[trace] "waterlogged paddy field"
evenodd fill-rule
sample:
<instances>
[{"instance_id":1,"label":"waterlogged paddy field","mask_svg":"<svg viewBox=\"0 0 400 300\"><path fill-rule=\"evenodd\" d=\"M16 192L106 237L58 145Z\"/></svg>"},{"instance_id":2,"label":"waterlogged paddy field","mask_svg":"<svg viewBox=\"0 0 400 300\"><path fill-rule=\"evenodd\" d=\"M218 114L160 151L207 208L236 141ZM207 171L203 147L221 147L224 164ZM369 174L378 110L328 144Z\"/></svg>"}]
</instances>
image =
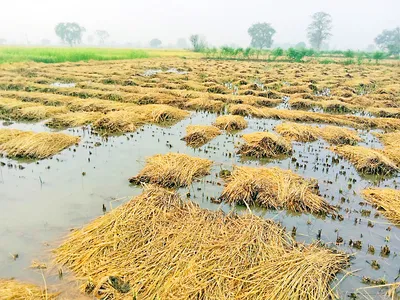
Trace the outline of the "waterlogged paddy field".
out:
<instances>
[{"instance_id":1,"label":"waterlogged paddy field","mask_svg":"<svg viewBox=\"0 0 400 300\"><path fill-rule=\"evenodd\" d=\"M59 280L57 268L52 266L51 250L59 246L64 237L74 228L79 228L103 214L104 206L107 212L143 192L140 187L129 184L128 179L138 174L145 165L145 159L153 155L176 152L213 160L210 174L197 180L189 187L179 189L184 199L189 193L191 200L206 209L245 212L247 207L215 203L224 189L225 182L219 175L221 170L233 170L234 166L273 167L288 169L305 178L315 178L318 182L319 193L329 204L339 208L335 217L281 210L267 209L251 205L251 211L260 216L275 220L291 232L296 228L295 239L300 242L311 243L319 239L328 246L352 254L350 264L331 284L343 299L351 297L385 299L386 289L365 289L367 278L389 283L395 282L399 275L400 228L361 196L361 191L369 187L399 189L400 179L397 170L399 165L398 144L383 144L375 134L400 130L400 79L399 66L356 66L241 63L175 59L148 60L49 65L39 64L20 64L0 67L0 109L3 128L39 132L61 132L82 138L77 145L73 145L50 158L24 160L7 157L0 158L0 199L2 208L0 214L0 278L12 277L44 286L43 275L51 291L63 291L60 298L77 298L78 288L64 269L65 277ZM292 154L266 158L244 157L236 153L244 141L241 135L257 132L276 132L275 127L289 121L321 128L316 141L306 142L291 141L293 149ZM389 161L393 172L389 175L365 174L357 170L354 163L338 155L332 147L341 147L335 139L329 140L323 133L328 124L355 130L360 140L353 143L368 149L375 149ZM212 125L220 114L243 114L249 126L245 129L231 133L225 132L198 148L188 147L183 139L188 125ZM33 261L47 263L48 268L40 270L30 268ZM390 253L382 253L385 246L389 247Z\"/></svg>"}]
</instances>

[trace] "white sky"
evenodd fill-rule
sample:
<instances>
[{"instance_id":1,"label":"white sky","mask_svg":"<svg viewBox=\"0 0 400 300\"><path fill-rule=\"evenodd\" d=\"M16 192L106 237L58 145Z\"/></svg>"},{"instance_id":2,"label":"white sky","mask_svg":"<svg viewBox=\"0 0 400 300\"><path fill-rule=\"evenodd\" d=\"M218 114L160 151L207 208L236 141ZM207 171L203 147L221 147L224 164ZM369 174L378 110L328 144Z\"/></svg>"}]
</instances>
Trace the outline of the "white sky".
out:
<instances>
[{"instance_id":1,"label":"white sky","mask_svg":"<svg viewBox=\"0 0 400 300\"><path fill-rule=\"evenodd\" d=\"M183 37L187 38L191 33L199 33L205 36L211 45L233 44L248 46L250 41L247 30L252 23L261 22L270 22L277 32L274 37L275 43L295 43L306 40L306 29L314 12L324 11L332 15L333 21L333 36L329 43L331 48L351 49L363 49L373 42L374 37L384 29L390 29L400 26L400 0L254 0L204 0L200 1L180 0L66 0L0 0L0 37L15 43L24 43L28 40L32 43L37 43L42 39L57 41L54 31L55 25L59 22L77 22L91 33L98 29L107 30L110 34L110 39L119 43L132 42L141 42L145 44L153 38L160 38L164 44L175 43L178 38Z\"/></svg>"}]
</instances>

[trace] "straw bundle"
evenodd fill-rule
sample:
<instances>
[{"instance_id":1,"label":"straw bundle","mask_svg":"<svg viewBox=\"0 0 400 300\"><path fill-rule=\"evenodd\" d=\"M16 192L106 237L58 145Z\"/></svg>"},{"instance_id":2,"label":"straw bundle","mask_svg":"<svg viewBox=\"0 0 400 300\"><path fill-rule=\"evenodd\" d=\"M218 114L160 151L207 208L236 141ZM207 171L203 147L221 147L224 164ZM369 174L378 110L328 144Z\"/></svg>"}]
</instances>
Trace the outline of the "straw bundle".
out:
<instances>
[{"instance_id":1,"label":"straw bundle","mask_svg":"<svg viewBox=\"0 0 400 300\"><path fill-rule=\"evenodd\" d=\"M288 123L284 123L277 125L274 130L284 137L292 141L307 142L311 142L317 140L319 135L319 131L318 128L308 125L286 122Z\"/></svg>"},{"instance_id":2,"label":"straw bundle","mask_svg":"<svg viewBox=\"0 0 400 300\"><path fill-rule=\"evenodd\" d=\"M213 112L218 112L222 110L225 104L221 101L202 98L197 98L199 99L194 99L189 101L185 103L185 107L192 109L199 110L205 110Z\"/></svg>"},{"instance_id":3,"label":"straw bundle","mask_svg":"<svg viewBox=\"0 0 400 300\"><path fill-rule=\"evenodd\" d=\"M96 129L102 130L109 133L117 133L132 132L142 125L146 123L143 117L136 112L126 111L114 111L106 114L93 123L93 127Z\"/></svg>"},{"instance_id":4,"label":"straw bundle","mask_svg":"<svg viewBox=\"0 0 400 300\"><path fill-rule=\"evenodd\" d=\"M400 168L400 145L396 145L398 146L388 146L384 147L384 149L379 151L382 153L390 159Z\"/></svg>"},{"instance_id":5,"label":"straw bundle","mask_svg":"<svg viewBox=\"0 0 400 300\"><path fill-rule=\"evenodd\" d=\"M101 118L104 114L97 112L71 112L73 113L69 113L57 115L53 117L48 121L46 123L47 126L55 128L74 127L85 125L87 125L96 121Z\"/></svg>"},{"instance_id":6,"label":"straw bundle","mask_svg":"<svg viewBox=\"0 0 400 300\"><path fill-rule=\"evenodd\" d=\"M26 283L19 282L15 280L11 279L0 279L0 298L10 300L22 300L55 299L57 294L48 294L47 291L35 285Z\"/></svg>"},{"instance_id":7,"label":"straw bundle","mask_svg":"<svg viewBox=\"0 0 400 300\"><path fill-rule=\"evenodd\" d=\"M217 118L214 124L217 127L224 130L230 131L234 131L244 129L247 127L247 122L242 116L232 115L224 115L217 117Z\"/></svg>"},{"instance_id":8,"label":"straw bundle","mask_svg":"<svg viewBox=\"0 0 400 300\"><path fill-rule=\"evenodd\" d=\"M29 132L27 132L15 129L6 129L2 128L4 129L0 129L0 145L11 140L23 135L29 134Z\"/></svg>"},{"instance_id":9,"label":"straw bundle","mask_svg":"<svg viewBox=\"0 0 400 300\"><path fill-rule=\"evenodd\" d=\"M186 129L187 135L183 138L181 139L186 141L187 145L195 147L199 147L205 144L216 137L217 136L221 134L221 133L220 129L214 126L208 125L189 125Z\"/></svg>"},{"instance_id":10,"label":"straw bundle","mask_svg":"<svg viewBox=\"0 0 400 300\"><path fill-rule=\"evenodd\" d=\"M346 145L332 148L332 150L350 161L355 167L359 171L368 174L374 174L387 175L392 174L398 171L396 164L385 155L378 150L376 150L360 146L354 146Z\"/></svg>"},{"instance_id":11,"label":"straw bundle","mask_svg":"<svg viewBox=\"0 0 400 300\"><path fill-rule=\"evenodd\" d=\"M3 114L8 113L14 110L24 108L33 106L37 106L37 104L36 103L32 103L20 101L15 99L1 98L0 99L0 114L3 113Z\"/></svg>"},{"instance_id":12,"label":"straw bundle","mask_svg":"<svg viewBox=\"0 0 400 300\"><path fill-rule=\"evenodd\" d=\"M189 115L188 112L168 105L158 104L153 104L149 105L145 105L137 107L133 110L141 115L145 119L149 122L156 123L160 123L170 121L179 121L183 119Z\"/></svg>"},{"instance_id":13,"label":"straw bundle","mask_svg":"<svg viewBox=\"0 0 400 300\"><path fill-rule=\"evenodd\" d=\"M36 106L25 107L17 110L15 110L10 114L11 118L18 119L33 121L43 120L55 115L60 114L68 113L70 111L65 107L56 107L40 105L36 105Z\"/></svg>"},{"instance_id":14,"label":"straw bundle","mask_svg":"<svg viewBox=\"0 0 400 300\"><path fill-rule=\"evenodd\" d=\"M400 145L400 131L395 131L395 132L376 134L376 135L385 146L394 146L399 147Z\"/></svg>"},{"instance_id":15,"label":"straw bundle","mask_svg":"<svg viewBox=\"0 0 400 300\"><path fill-rule=\"evenodd\" d=\"M348 256L316 245L306 246L302 245L294 246L290 237L286 236L283 228L271 221L262 219L253 215L225 215L220 211L211 211L203 209L191 202L183 202L177 194L160 188L150 187L143 194L92 222L81 230L75 230L55 252L57 262L71 269L82 282L82 291L100 299L280 299L315 299L336 298L329 284L337 272L348 265Z\"/></svg>"},{"instance_id":16,"label":"straw bundle","mask_svg":"<svg viewBox=\"0 0 400 300\"><path fill-rule=\"evenodd\" d=\"M276 209L289 209L293 211L317 213L329 213L334 211L334 208L327 203L323 198L318 195L318 188L317 181L305 179L289 170L284 170L277 168L263 168L241 167L235 167L232 174L227 180L227 184L222 192L221 199L231 204L236 203L241 204L252 205L256 204L264 207Z\"/></svg>"},{"instance_id":17,"label":"straw bundle","mask_svg":"<svg viewBox=\"0 0 400 300\"><path fill-rule=\"evenodd\" d=\"M354 130L349 129L336 126L325 126L327 127L320 128L319 131L320 136L328 142L332 144L340 145L343 144L348 144L353 145L362 140L357 134Z\"/></svg>"},{"instance_id":18,"label":"straw bundle","mask_svg":"<svg viewBox=\"0 0 400 300\"><path fill-rule=\"evenodd\" d=\"M384 210L384 215L396 225L400 225L400 192L399 190L384 188L369 188L362 191L362 194L365 199L375 205L380 209Z\"/></svg>"},{"instance_id":19,"label":"straw bundle","mask_svg":"<svg viewBox=\"0 0 400 300\"><path fill-rule=\"evenodd\" d=\"M14 131L8 132L11 129L2 129L0 132L0 141L5 141L0 144L0 151L5 151L9 157L22 157L38 159L42 159L53 155L74 144L79 142L80 138L61 133L49 133L45 132L37 133L28 131L28 132L19 133Z\"/></svg>"},{"instance_id":20,"label":"straw bundle","mask_svg":"<svg viewBox=\"0 0 400 300\"><path fill-rule=\"evenodd\" d=\"M166 187L180 187L189 186L194 179L204 176L208 174L212 164L211 160L188 156L187 154L172 153L162 155L158 154L146 159L146 165L139 173L139 174L129 179L130 182L135 184L146 183L158 184L158 185Z\"/></svg>"},{"instance_id":21,"label":"straw bundle","mask_svg":"<svg viewBox=\"0 0 400 300\"><path fill-rule=\"evenodd\" d=\"M287 141L283 138L269 132L256 132L254 133L246 134L241 137L245 140L245 144L241 145L237 153L246 156L253 156L257 158L264 157L276 157L282 154L286 154L290 155L292 152L292 145Z\"/></svg>"}]
</instances>

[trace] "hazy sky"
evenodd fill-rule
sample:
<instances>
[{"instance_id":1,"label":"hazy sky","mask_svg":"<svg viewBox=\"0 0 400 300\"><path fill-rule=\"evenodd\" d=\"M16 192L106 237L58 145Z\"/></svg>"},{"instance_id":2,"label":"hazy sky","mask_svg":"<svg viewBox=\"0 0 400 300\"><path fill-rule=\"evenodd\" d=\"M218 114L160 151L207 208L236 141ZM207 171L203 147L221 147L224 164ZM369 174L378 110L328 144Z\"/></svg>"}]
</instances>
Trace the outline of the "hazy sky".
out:
<instances>
[{"instance_id":1,"label":"hazy sky","mask_svg":"<svg viewBox=\"0 0 400 300\"><path fill-rule=\"evenodd\" d=\"M32 43L37 43L42 39L57 41L54 31L55 25L59 22L77 22L86 28L89 34L97 29L107 30L110 34L110 39L119 43L134 42L140 41L144 44L156 37L162 40L164 45L175 43L178 38L187 37L193 33L199 33L205 36L210 44L217 45L232 43L248 47L250 40L246 30L254 22L270 22L277 32L274 38L276 43L295 43L306 40L306 29L314 12L324 11L332 15L333 21L333 36L329 43L331 48L347 48L362 49L373 42L374 37L386 28L392 29L400 25L400 0L259 0L203 0L199 1L181 0L76 0L0 0L0 38L5 38L11 42L24 43L28 40Z\"/></svg>"}]
</instances>

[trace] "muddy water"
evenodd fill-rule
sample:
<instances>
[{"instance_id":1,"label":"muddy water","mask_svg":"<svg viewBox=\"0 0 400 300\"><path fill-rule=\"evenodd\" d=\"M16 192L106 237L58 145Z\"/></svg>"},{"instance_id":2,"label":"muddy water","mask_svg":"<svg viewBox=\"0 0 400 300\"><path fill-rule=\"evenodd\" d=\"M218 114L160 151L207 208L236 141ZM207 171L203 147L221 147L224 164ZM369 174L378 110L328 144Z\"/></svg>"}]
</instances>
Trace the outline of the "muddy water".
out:
<instances>
[{"instance_id":1,"label":"muddy water","mask_svg":"<svg viewBox=\"0 0 400 300\"><path fill-rule=\"evenodd\" d=\"M360 177L352 165L342 159L335 165L331 159L338 156L328 150L329 145L321 140L311 143L293 143L294 152L293 156L274 160L262 160L246 159L235 155L235 145L241 141L240 134L271 129L281 121L248 118L249 128L233 135L221 135L199 149L186 148L185 142L180 140L184 135L186 126L190 124L211 124L216 118L215 114L193 113L191 117L169 128L148 125L136 132L105 140L82 128L68 129L63 132L83 137L78 146L65 150L51 159L31 162L24 162L0 158L7 165L0 167L0 277L13 277L43 284L41 271L29 269L32 260L48 261L51 257L50 250L57 246L70 229L82 226L101 214L103 204L110 210L140 193L142 189L128 184L128 178L138 173L144 165L146 156L173 151L210 159L215 162L211 174L190 187L191 199L205 208L231 210L230 206L211 203L209 199L220 195L223 185L217 174L221 169L232 169L232 165L277 166L284 169L290 169L303 176L317 178L321 194L332 204L341 206L340 214L343 220L327 218L323 219L312 215L252 208L253 212L265 218L272 218L290 230L297 226L297 240L309 243L315 241L318 231L322 229L321 240L333 247L338 236L342 237L345 243L337 247L355 255L348 271L353 273L344 277L338 288L343 298L365 285L361 283L362 276L369 276L374 279L384 278L389 282L394 281L399 272L400 259L397 255L400 251L400 229L393 226L381 215L375 216L376 211L358 195L364 187L373 186L399 188L400 177L385 178L371 177ZM15 123L6 127L37 131L52 131L42 124L32 124ZM364 140L361 144L368 147L382 147L371 133L359 131ZM44 275L48 284L62 285L63 281L45 271ZM348 245L349 239L362 241L362 249L354 249ZM388 257L380 257L380 248L387 243L391 252ZM373 260L377 260L381 268L375 271L369 264ZM367 253L368 244L375 247L375 255ZM361 210L371 210L371 216L361 216ZM373 297L379 290L368 290ZM181 194L186 194L189 188L183 188ZM11 254L19 254L15 261ZM373 227L368 227L368 221L372 221ZM246 211L241 207L235 207L240 211ZM95 146L95 142L101 142L100 146ZM390 225L392 231L386 231Z\"/></svg>"}]
</instances>

